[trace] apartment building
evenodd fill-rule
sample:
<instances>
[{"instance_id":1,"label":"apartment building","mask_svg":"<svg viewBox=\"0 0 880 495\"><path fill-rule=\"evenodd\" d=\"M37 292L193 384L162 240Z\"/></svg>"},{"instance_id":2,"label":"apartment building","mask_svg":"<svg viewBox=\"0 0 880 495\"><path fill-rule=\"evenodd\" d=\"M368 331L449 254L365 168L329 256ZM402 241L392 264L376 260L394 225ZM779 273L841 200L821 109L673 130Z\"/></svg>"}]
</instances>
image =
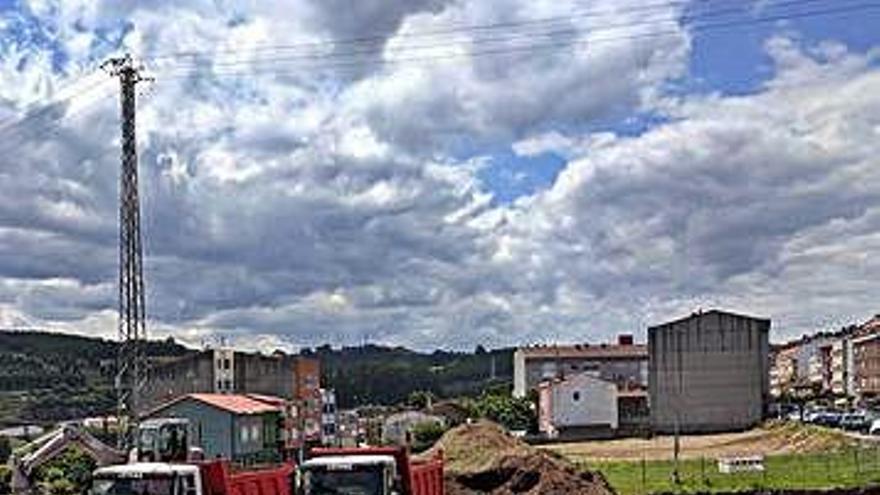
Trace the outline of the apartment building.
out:
<instances>
[{"instance_id":1,"label":"apartment building","mask_svg":"<svg viewBox=\"0 0 880 495\"><path fill-rule=\"evenodd\" d=\"M853 386L855 394L862 403L875 403L880 396L880 315L878 315L857 328L852 338L853 370Z\"/></svg>"},{"instance_id":2,"label":"apartment building","mask_svg":"<svg viewBox=\"0 0 880 495\"><path fill-rule=\"evenodd\" d=\"M797 343L787 343L773 348L771 352L770 380L770 395L775 398L794 395L801 381L798 371L798 359L799 349Z\"/></svg>"},{"instance_id":3,"label":"apartment building","mask_svg":"<svg viewBox=\"0 0 880 495\"><path fill-rule=\"evenodd\" d=\"M551 380L564 379L568 376L586 373L591 376L615 383L622 389L642 388L647 387L648 359L647 347L643 344L635 344L631 335L620 335L616 344L589 344L532 346L519 348L514 353L514 397L525 397L529 391L536 389L541 382Z\"/></svg>"}]
</instances>

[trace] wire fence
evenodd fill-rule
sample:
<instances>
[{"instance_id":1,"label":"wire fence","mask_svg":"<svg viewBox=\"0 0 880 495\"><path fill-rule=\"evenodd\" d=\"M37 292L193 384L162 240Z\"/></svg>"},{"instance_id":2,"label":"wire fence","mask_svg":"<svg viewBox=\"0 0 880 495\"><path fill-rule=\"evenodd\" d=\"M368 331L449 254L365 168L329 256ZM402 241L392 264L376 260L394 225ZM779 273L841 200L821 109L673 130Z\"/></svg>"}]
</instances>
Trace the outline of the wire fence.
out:
<instances>
[{"instance_id":1,"label":"wire fence","mask_svg":"<svg viewBox=\"0 0 880 495\"><path fill-rule=\"evenodd\" d=\"M826 452L803 454L783 454L764 457L761 470L724 473L720 471L718 459L710 457L687 458L679 461L677 481L675 473L675 464L672 459L656 460L580 462L581 468L602 472L613 488L621 495L641 495L663 493L684 493L783 490L810 490L875 486L880 487L880 445L864 445Z\"/></svg>"}]
</instances>

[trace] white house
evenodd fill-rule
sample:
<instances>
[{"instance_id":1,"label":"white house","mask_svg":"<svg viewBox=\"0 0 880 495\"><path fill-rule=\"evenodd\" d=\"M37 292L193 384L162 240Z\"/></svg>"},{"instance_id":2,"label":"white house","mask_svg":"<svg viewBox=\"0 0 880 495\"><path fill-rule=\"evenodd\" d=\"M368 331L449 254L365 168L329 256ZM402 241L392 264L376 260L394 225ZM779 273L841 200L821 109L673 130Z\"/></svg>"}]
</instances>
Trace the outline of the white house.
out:
<instances>
[{"instance_id":1,"label":"white house","mask_svg":"<svg viewBox=\"0 0 880 495\"><path fill-rule=\"evenodd\" d=\"M589 373L581 373L561 379L545 382L539 385L539 430L551 439L567 432L605 431L612 432L618 428L618 391L616 383L598 378Z\"/></svg>"}]
</instances>

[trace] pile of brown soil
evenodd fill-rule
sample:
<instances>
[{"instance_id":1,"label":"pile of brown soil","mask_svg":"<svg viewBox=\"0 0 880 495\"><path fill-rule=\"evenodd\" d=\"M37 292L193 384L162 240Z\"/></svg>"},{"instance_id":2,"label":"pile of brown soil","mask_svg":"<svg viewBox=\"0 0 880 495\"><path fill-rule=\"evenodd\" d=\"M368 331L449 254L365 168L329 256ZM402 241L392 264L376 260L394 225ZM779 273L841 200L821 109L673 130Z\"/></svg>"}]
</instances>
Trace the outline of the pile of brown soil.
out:
<instances>
[{"instance_id":1,"label":"pile of brown soil","mask_svg":"<svg viewBox=\"0 0 880 495\"><path fill-rule=\"evenodd\" d=\"M438 449L442 449L445 459L446 494L451 495L480 494L502 495L523 494L532 495L557 494L610 495L614 493L599 473L581 472L564 460L550 453L535 449L521 441L510 436L498 425L488 422L480 422L475 424L459 426L447 432L427 454L432 456Z\"/></svg>"}]
</instances>

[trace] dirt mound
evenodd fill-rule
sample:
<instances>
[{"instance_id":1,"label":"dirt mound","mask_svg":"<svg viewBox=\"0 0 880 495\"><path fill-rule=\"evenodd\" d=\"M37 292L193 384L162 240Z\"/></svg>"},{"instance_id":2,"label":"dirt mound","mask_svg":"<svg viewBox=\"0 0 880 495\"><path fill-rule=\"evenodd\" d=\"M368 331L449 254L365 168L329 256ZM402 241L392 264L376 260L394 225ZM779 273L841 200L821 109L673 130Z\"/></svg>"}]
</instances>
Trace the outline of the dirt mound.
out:
<instances>
[{"instance_id":1,"label":"dirt mound","mask_svg":"<svg viewBox=\"0 0 880 495\"><path fill-rule=\"evenodd\" d=\"M445 471L457 474L463 474L479 472L492 468L505 456L526 454L532 447L512 437L499 425L488 421L482 421L471 424L464 424L449 430L438 441L425 455L433 456L438 449L442 449L445 460Z\"/></svg>"},{"instance_id":2,"label":"dirt mound","mask_svg":"<svg viewBox=\"0 0 880 495\"><path fill-rule=\"evenodd\" d=\"M458 475L448 474L446 480L446 493L450 495L479 494L505 495L520 494L532 495L547 494L560 494L609 495L613 493L599 473L579 472L573 467L555 459L544 453L539 452L520 456L507 456L500 459L497 465L484 471Z\"/></svg>"},{"instance_id":3,"label":"dirt mound","mask_svg":"<svg viewBox=\"0 0 880 495\"><path fill-rule=\"evenodd\" d=\"M498 425L486 421L474 424L463 425L448 431L427 455L432 455L438 449L442 449L446 460L446 494L451 495L480 494L502 495L523 494L527 495L550 494L566 494L609 495L614 493L599 473L580 472L569 463L552 454L535 449L521 441L510 436Z\"/></svg>"}]
</instances>

